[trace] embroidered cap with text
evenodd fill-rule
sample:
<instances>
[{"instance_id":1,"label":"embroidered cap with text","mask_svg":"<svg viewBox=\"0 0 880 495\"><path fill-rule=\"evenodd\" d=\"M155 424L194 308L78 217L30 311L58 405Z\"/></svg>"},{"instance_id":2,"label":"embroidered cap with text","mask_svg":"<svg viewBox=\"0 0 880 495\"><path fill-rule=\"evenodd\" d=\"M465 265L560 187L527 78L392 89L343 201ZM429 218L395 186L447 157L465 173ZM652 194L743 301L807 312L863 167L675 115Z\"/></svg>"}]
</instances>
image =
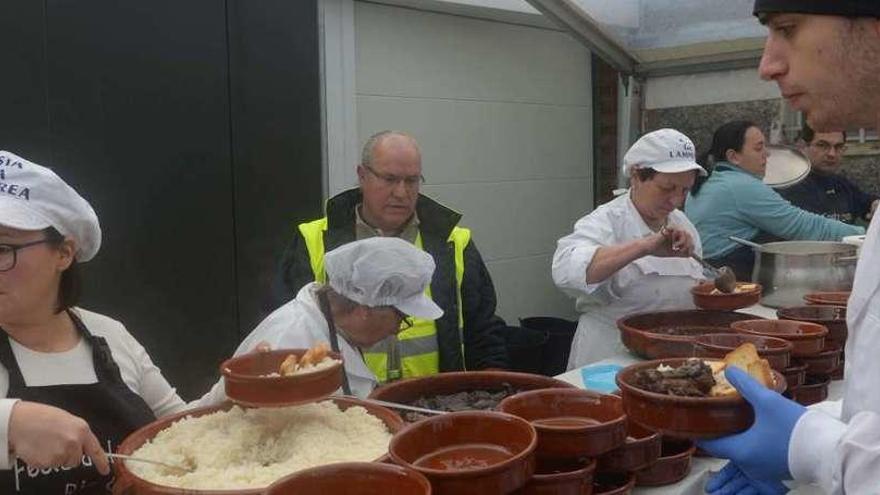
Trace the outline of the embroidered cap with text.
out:
<instances>
[{"instance_id":1,"label":"embroidered cap with text","mask_svg":"<svg viewBox=\"0 0 880 495\"><path fill-rule=\"evenodd\" d=\"M7 151L0 151L0 225L21 230L41 230L51 226L64 236L74 239L77 248L76 259L82 263L94 257L101 245L101 231L97 215L89 203L49 168L36 164Z\"/></svg>"}]
</instances>

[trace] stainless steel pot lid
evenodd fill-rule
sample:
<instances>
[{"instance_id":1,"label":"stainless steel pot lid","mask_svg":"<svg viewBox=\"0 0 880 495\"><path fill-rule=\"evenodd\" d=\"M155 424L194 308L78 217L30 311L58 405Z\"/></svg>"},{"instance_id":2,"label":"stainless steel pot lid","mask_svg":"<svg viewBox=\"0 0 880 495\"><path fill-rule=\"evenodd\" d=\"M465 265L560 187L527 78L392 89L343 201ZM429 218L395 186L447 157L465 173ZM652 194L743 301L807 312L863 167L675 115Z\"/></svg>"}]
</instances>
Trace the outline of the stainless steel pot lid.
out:
<instances>
[{"instance_id":1,"label":"stainless steel pot lid","mask_svg":"<svg viewBox=\"0 0 880 495\"><path fill-rule=\"evenodd\" d=\"M802 180L810 173L811 167L809 159L798 149L791 147L779 145L768 145L767 150L769 154L767 161L765 175L763 179L764 183L774 188L784 188L792 186L798 183Z\"/></svg>"}]
</instances>

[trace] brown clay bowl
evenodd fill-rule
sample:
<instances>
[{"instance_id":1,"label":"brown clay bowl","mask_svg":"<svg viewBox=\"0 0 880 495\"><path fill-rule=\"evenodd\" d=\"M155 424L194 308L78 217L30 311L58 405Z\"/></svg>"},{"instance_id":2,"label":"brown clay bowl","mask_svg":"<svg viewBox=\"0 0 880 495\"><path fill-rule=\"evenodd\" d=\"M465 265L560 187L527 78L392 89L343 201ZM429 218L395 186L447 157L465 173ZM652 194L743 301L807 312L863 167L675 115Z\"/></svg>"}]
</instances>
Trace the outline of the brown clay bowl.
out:
<instances>
[{"instance_id":1,"label":"brown clay bowl","mask_svg":"<svg viewBox=\"0 0 880 495\"><path fill-rule=\"evenodd\" d=\"M331 352L329 356L340 361L333 366L309 373L287 376L266 376L278 372L281 363L291 354L301 357L308 349L279 349L266 352L254 352L231 358L221 363L220 372L224 379L226 395L230 400L241 405L251 407L273 407L294 405L312 402L328 397L342 386L344 369L339 353Z\"/></svg>"},{"instance_id":2,"label":"brown clay bowl","mask_svg":"<svg viewBox=\"0 0 880 495\"><path fill-rule=\"evenodd\" d=\"M656 368L661 365L677 367L686 362L685 358L671 358L637 363L624 368L616 375L616 381L622 393L625 411L628 418L651 430L667 435L689 439L719 437L747 429L754 422L754 414L750 405L740 395L725 397L682 397L646 391L636 386L634 379L636 372L645 369ZM774 370L774 390L780 393L786 389L785 378Z\"/></svg>"},{"instance_id":3,"label":"brown clay bowl","mask_svg":"<svg viewBox=\"0 0 880 495\"><path fill-rule=\"evenodd\" d=\"M824 341L829 331L825 326L808 322L788 320L745 320L747 321L736 322L731 325L734 331L745 334L781 338L789 341L794 345L791 353L792 357L798 357L812 355L822 351L824 347Z\"/></svg>"},{"instance_id":4,"label":"brown clay bowl","mask_svg":"<svg viewBox=\"0 0 880 495\"><path fill-rule=\"evenodd\" d=\"M705 282L694 286L690 289L693 299L694 304L699 308L707 310L711 310L730 311L751 306L759 302L762 292L762 288L760 284L744 282L737 282L736 286L742 292L726 293L713 293L716 289L713 282ZM740 289L745 285L754 285L754 288L746 290Z\"/></svg>"},{"instance_id":5,"label":"brown clay bowl","mask_svg":"<svg viewBox=\"0 0 880 495\"><path fill-rule=\"evenodd\" d=\"M422 397L452 394L465 391L488 390L501 390L506 384L517 390L523 391L550 388L574 388L574 386L566 382L545 376L523 373L500 371L476 371L472 372L448 372L425 377L402 380L379 387L370 394L369 398L405 404L410 404Z\"/></svg>"},{"instance_id":6,"label":"brown clay bowl","mask_svg":"<svg viewBox=\"0 0 880 495\"><path fill-rule=\"evenodd\" d=\"M658 460L650 466L636 473L636 486L657 486L675 483L685 478L691 470L691 460L696 448L693 442L679 439L664 438L662 442L662 453Z\"/></svg>"},{"instance_id":7,"label":"brown clay bowl","mask_svg":"<svg viewBox=\"0 0 880 495\"><path fill-rule=\"evenodd\" d=\"M138 477L127 468L125 461L116 461L113 465L116 478L129 487L127 495L262 495L266 488L252 489L222 490L203 490L185 489L158 485ZM152 439L161 431L169 427L175 422L187 416L197 417L223 410L227 410L234 406L230 401L219 405L189 410L159 419L139 429L127 436L117 449L118 454L130 455L148 441ZM364 407L368 413L381 419L391 433L395 433L402 429L404 424L401 418L389 409L352 398L332 398L331 400L343 410L356 406Z\"/></svg>"},{"instance_id":8,"label":"brown clay bowl","mask_svg":"<svg viewBox=\"0 0 880 495\"><path fill-rule=\"evenodd\" d=\"M535 472L530 481L516 494L520 495L590 495L593 491L593 480L596 463L593 459L576 460L538 459Z\"/></svg>"},{"instance_id":9,"label":"brown clay bowl","mask_svg":"<svg viewBox=\"0 0 880 495\"><path fill-rule=\"evenodd\" d=\"M843 362L841 362L836 369L832 370L830 374L832 380L835 381L844 379L844 371L845 367Z\"/></svg>"},{"instance_id":10,"label":"brown clay bowl","mask_svg":"<svg viewBox=\"0 0 880 495\"><path fill-rule=\"evenodd\" d=\"M750 342L754 344L760 357L766 359L772 368L781 371L789 366L791 353L793 346L790 342L779 338L742 334L709 334L696 337L694 341L695 357L701 357L721 359L727 354L746 342Z\"/></svg>"},{"instance_id":11,"label":"brown clay bowl","mask_svg":"<svg viewBox=\"0 0 880 495\"><path fill-rule=\"evenodd\" d=\"M806 374L811 375L829 375L839 367L841 363L841 359L842 349L838 347L827 347L822 352L809 356L803 356L796 359L796 362L806 365Z\"/></svg>"},{"instance_id":12,"label":"brown clay bowl","mask_svg":"<svg viewBox=\"0 0 880 495\"><path fill-rule=\"evenodd\" d=\"M627 438L622 446L603 455L598 460L597 472L617 472L621 473L643 469L656 461L661 453L661 434L644 428L634 421L627 419Z\"/></svg>"},{"instance_id":13,"label":"brown clay bowl","mask_svg":"<svg viewBox=\"0 0 880 495\"><path fill-rule=\"evenodd\" d=\"M792 363L791 366L782 371L782 373L786 380L789 390L795 389L801 386L805 382L807 366L805 364L797 363Z\"/></svg>"},{"instance_id":14,"label":"brown clay bowl","mask_svg":"<svg viewBox=\"0 0 880 495\"><path fill-rule=\"evenodd\" d=\"M499 406L499 410L522 418L530 422L537 432L538 442L536 453L537 457L568 458L597 457L622 445L626 437L626 416L624 415L622 399L615 395L608 395L580 389L544 389L519 393L504 399Z\"/></svg>"},{"instance_id":15,"label":"brown clay bowl","mask_svg":"<svg viewBox=\"0 0 880 495\"><path fill-rule=\"evenodd\" d=\"M831 379L829 375L807 375L806 379L804 384L794 390L792 398L797 402L806 406L826 400L828 395L828 389Z\"/></svg>"},{"instance_id":16,"label":"brown clay bowl","mask_svg":"<svg viewBox=\"0 0 880 495\"><path fill-rule=\"evenodd\" d=\"M817 292L806 294L803 298L808 304L815 305L847 306L851 291L836 291L834 292Z\"/></svg>"},{"instance_id":17,"label":"brown clay bowl","mask_svg":"<svg viewBox=\"0 0 880 495\"><path fill-rule=\"evenodd\" d=\"M733 333L729 326L736 321L755 319L753 315L728 311L686 310L684 311L667 311L639 313L626 316L618 320L617 324L623 344L637 355L649 359L657 359L677 357L693 357L693 341L696 336L715 333Z\"/></svg>"},{"instance_id":18,"label":"brown clay bowl","mask_svg":"<svg viewBox=\"0 0 880 495\"><path fill-rule=\"evenodd\" d=\"M828 328L827 340L838 345L838 347L844 347L848 333L848 329L846 321L847 311L845 306L835 306L814 305L810 306L801 306L777 309L777 315L779 319L803 321L819 324Z\"/></svg>"},{"instance_id":19,"label":"brown clay bowl","mask_svg":"<svg viewBox=\"0 0 880 495\"><path fill-rule=\"evenodd\" d=\"M436 495L460 495L509 494L523 487L532 476L535 469L535 451L537 444L537 433L530 423L518 417L504 413L484 411L467 411L446 414L429 418L411 424L393 436L389 449L390 456L395 463L418 471L429 479Z\"/></svg>"},{"instance_id":20,"label":"brown clay bowl","mask_svg":"<svg viewBox=\"0 0 880 495\"><path fill-rule=\"evenodd\" d=\"M395 465L376 463L337 463L304 470L288 476L272 484L264 494L269 495L321 495L337 493L343 493L351 495L386 495L390 493L397 495L431 495L431 485L425 477L416 471Z\"/></svg>"},{"instance_id":21,"label":"brown clay bowl","mask_svg":"<svg viewBox=\"0 0 880 495\"><path fill-rule=\"evenodd\" d=\"M631 473L602 473L594 476L593 485L593 495L625 495L631 492L636 483L635 474Z\"/></svg>"}]
</instances>

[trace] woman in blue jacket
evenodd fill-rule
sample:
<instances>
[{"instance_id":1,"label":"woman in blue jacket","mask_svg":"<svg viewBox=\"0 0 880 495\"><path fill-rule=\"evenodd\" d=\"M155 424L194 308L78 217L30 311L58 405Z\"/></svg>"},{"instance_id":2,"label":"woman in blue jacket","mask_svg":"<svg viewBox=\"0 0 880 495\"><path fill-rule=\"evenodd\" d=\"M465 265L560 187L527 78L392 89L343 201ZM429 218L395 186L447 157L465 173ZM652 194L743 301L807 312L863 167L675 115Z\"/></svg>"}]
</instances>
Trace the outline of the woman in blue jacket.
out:
<instances>
[{"instance_id":1,"label":"woman in blue jacket","mask_svg":"<svg viewBox=\"0 0 880 495\"><path fill-rule=\"evenodd\" d=\"M727 237L734 236L760 243L781 240L840 240L843 236L864 234L864 229L820 216L795 207L762 181L768 156L762 131L753 123L746 121L731 121L719 127L714 134L710 149L700 162L710 174L706 180L698 177L686 203L685 212L700 233L705 259L717 266L727 265L733 269L738 279L751 280L755 254L752 249L735 243Z\"/></svg>"}]
</instances>

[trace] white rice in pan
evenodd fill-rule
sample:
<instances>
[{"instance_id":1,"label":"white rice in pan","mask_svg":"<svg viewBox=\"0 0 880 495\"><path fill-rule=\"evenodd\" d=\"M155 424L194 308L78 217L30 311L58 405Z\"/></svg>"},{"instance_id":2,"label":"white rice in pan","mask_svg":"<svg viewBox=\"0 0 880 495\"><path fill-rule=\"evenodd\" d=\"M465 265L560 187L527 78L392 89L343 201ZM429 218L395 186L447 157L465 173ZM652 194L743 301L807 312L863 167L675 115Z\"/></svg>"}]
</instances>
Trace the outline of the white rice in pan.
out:
<instances>
[{"instance_id":1,"label":"white rice in pan","mask_svg":"<svg viewBox=\"0 0 880 495\"><path fill-rule=\"evenodd\" d=\"M183 475L159 466L137 462L127 462L128 468L137 476L160 485L196 489L211 489L216 490L266 487L276 480L293 472L308 468L338 462L373 461L386 453L391 436L382 420L367 413L366 409L356 406L341 411L332 401L282 408L243 409L236 406L228 411L214 413L196 418L188 417L178 421L134 452L133 456L194 468L193 472Z\"/></svg>"}]
</instances>

